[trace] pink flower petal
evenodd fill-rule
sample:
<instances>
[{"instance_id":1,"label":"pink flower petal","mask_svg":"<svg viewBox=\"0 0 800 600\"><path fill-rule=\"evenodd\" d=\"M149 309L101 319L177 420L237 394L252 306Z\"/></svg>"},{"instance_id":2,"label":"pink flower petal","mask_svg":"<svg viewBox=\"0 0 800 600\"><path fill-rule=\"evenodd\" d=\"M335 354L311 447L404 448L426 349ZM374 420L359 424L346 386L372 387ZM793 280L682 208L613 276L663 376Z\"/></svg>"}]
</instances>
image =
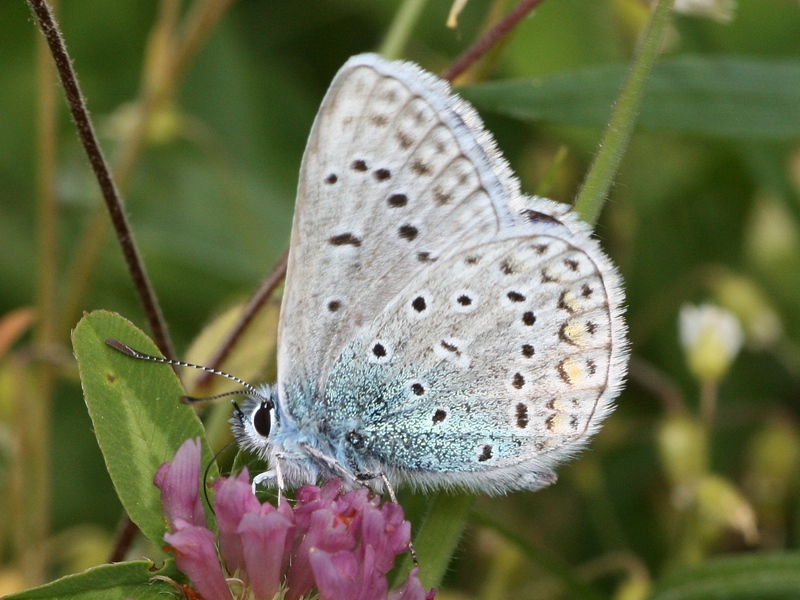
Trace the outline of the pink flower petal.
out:
<instances>
[{"instance_id":1,"label":"pink flower petal","mask_svg":"<svg viewBox=\"0 0 800 600\"><path fill-rule=\"evenodd\" d=\"M317 548L312 548L309 554L310 564L321 600L387 600L388 583L385 574L376 569L375 560L375 554L372 548L367 546L361 559L355 552L343 551L333 554Z\"/></svg>"},{"instance_id":2,"label":"pink flower petal","mask_svg":"<svg viewBox=\"0 0 800 600\"><path fill-rule=\"evenodd\" d=\"M185 526L176 532L166 534L164 539L174 549L176 565L180 571L188 576L193 587L202 595L205 600L231 600L232 595L229 589L216 552L214 533L204 527L194 526L184 522Z\"/></svg>"},{"instance_id":3,"label":"pink flower petal","mask_svg":"<svg viewBox=\"0 0 800 600\"><path fill-rule=\"evenodd\" d=\"M362 514L361 545L362 552L370 547L375 554L375 566L382 574L386 574L393 566L396 553L393 550L385 533L385 521L381 512L370 505Z\"/></svg>"},{"instance_id":4,"label":"pink flower petal","mask_svg":"<svg viewBox=\"0 0 800 600\"><path fill-rule=\"evenodd\" d=\"M237 530L240 537L243 550L244 564L252 590L257 598L272 599L280 589L282 577L288 565L291 535L294 528L292 521L276 509L270 506L271 510L265 514L249 513L244 515Z\"/></svg>"},{"instance_id":5,"label":"pink flower petal","mask_svg":"<svg viewBox=\"0 0 800 600\"><path fill-rule=\"evenodd\" d=\"M388 600L434 600L436 593L435 588L426 594L425 590L418 578L419 567L415 567L411 571L403 584L398 588L391 591L388 596Z\"/></svg>"},{"instance_id":6,"label":"pink flower petal","mask_svg":"<svg viewBox=\"0 0 800 600\"><path fill-rule=\"evenodd\" d=\"M410 522L405 520L404 515L404 511L400 505L392 503L385 503L381 509L385 519L386 525L385 532L389 539L389 543L395 554L399 554L408 551L411 535L411 526Z\"/></svg>"},{"instance_id":7,"label":"pink flower petal","mask_svg":"<svg viewBox=\"0 0 800 600\"><path fill-rule=\"evenodd\" d=\"M341 552L334 554L313 547L309 553L310 564L320 595L320 600L355 600L358 594L356 579L358 568L355 556L349 552Z\"/></svg>"},{"instance_id":8,"label":"pink flower petal","mask_svg":"<svg viewBox=\"0 0 800 600\"><path fill-rule=\"evenodd\" d=\"M324 484L320 489L320 498L327 502L330 502L336 499L340 496L342 488L342 483L340 479L331 479Z\"/></svg>"},{"instance_id":9,"label":"pink flower petal","mask_svg":"<svg viewBox=\"0 0 800 600\"><path fill-rule=\"evenodd\" d=\"M301 508L308 508L300 505L295 508L296 525L293 556L293 560L287 576L288 592L285 600L296 600L314 587L314 579L309 562L309 552L313 549L318 548L330 552L335 552L352 549L355 545L356 541L345 524L338 520L332 511L315 501L314 504L320 508L309 514L305 515L299 514ZM306 526L300 525L304 521Z\"/></svg>"},{"instance_id":10,"label":"pink flower petal","mask_svg":"<svg viewBox=\"0 0 800 600\"><path fill-rule=\"evenodd\" d=\"M214 482L214 506L219 532L219 538L220 552L225 561L230 573L238 573L243 578L245 564L241 538L237 530L243 517L247 513L256 513L261 509L261 504L252 492L246 467L237 477L221 477Z\"/></svg>"},{"instance_id":11,"label":"pink flower petal","mask_svg":"<svg viewBox=\"0 0 800 600\"><path fill-rule=\"evenodd\" d=\"M362 562L359 566L358 591L357 600L387 600L388 583L385 573L381 572L377 567L376 562L376 556L372 547L368 545L364 546L362 541L362 546L364 549Z\"/></svg>"},{"instance_id":12,"label":"pink flower petal","mask_svg":"<svg viewBox=\"0 0 800 600\"><path fill-rule=\"evenodd\" d=\"M162 492L162 508L165 516L173 527L176 519L181 518L195 526L203 526L207 523L205 513L199 494L201 447L199 438L195 440L186 440L181 446L175 455L173 461L163 463L154 477L154 483Z\"/></svg>"}]
</instances>

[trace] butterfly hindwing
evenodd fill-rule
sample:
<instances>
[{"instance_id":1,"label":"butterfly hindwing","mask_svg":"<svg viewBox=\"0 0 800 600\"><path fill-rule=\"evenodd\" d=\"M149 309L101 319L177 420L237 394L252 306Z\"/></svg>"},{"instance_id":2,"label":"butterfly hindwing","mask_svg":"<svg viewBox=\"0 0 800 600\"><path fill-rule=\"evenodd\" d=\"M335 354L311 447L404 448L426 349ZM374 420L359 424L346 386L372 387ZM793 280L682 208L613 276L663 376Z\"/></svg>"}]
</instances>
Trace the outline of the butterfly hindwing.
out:
<instances>
[{"instance_id":1,"label":"butterfly hindwing","mask_svg":"<svg viewBox=\"0 0 800 600\"><path fill-rule=\"evenodd\" d=\"M378 318L354 339L334 367L326 395L326 413L335 421L350 421L364 439L369 453L380 457L382 468L421 485L461 484L478 489L536 488L549 480L549 470L555 462L579 450L611 409L611 402L621 386L624 330L618 325L621 299L618 276L594 241L565 227L548 223L510 229L501 239L464 249L430 269L404 289Z\"/></svg>"}]
</instances>

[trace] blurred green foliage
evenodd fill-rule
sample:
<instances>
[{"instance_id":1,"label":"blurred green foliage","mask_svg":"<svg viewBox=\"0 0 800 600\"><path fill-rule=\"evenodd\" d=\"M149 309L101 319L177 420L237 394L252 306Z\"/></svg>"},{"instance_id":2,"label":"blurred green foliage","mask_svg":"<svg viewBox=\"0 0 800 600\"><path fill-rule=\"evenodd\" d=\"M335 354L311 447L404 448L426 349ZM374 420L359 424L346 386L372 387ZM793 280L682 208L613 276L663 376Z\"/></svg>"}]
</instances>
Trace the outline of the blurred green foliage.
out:
<instances>
[{"instance_id":1,"label":"blurred green foliage","mask_svg":"<svg viewBox=\"0 0 800 600\"><path fill-rule=\"evenodd\" d=\"M560 483L539 493L478 499L476 524L469 529L444 587L477 598L566 598L564 572L590 583L601 597L642 598L650 582L672 576L687 564L705 565L702 578L725 577L730 565L715 571L708 558L721 553L779 551L787 565L800 542L798 494L798 400L800 396L800 148L799 144L800 6L788 0L741 0L730 24L677 14L638 129L596 231L625 276L634 360L631 379L617 410L583 456L560 470ZM298 168L307 133L331 77L348 56L378 47L401 3L363 0L271 1L242 0L233 5L189 64L171 102L161 107L125 191L129 216L179 352L183 353L210 320L249 295L287 247ZM490 68L491 81L528 80L519 98L504 91L493 105L490 87L463 90L475 102L528 193L550 176L549 197L571 203L595 151L625 64L629 62L648 10L639 0L548 0L516 29ZM20 575L21 557L13 523L23 519L19 485L31 456L18 441L19 422L38 417L48 430L51 533L45 576L51 578L92 564L70 554L69 532L88 531L103 549L121 513L93 435L67 341L79 313L56 331L57 343L42 349L28 333L0 360L0 586ZM25 2L0 2L0 316L36 304L41 240L37 227L37 32ZM678 339L677 318L682 303L712 301L736 311L744 325L748 343L717 390L714 424L707 424L703 477L721 477L755 516L759 529L757 541L727 521L710 533L696 524L709 522L685 488L665 475L657 435L674 418L698 414L702 386L689 375ZM167 2L61 1L60 22L106 153L112 163L129 135L153 26ZM100 196L58 91L56 304L63 306L70 286L70 264ZM491 2L469 1L455 30L444 28L450 2L429 1L403 55L434 72L443 70L478 36ZM116 242L109 235L78 310L109 309L145 325ZM29 365L52 360L58 372L51 407L41 412L25 392L37 381ZM700 63L690 86L666 67ZM425 498L408 494L402 501L412 514L424 512ZM746 564L754 576L781 569L755 561ZM712 87L718 104L704 104ZM567 155L551 170L561 147ZM740 130L726 125L745 118Z\"/></svg>"}]
</instances>

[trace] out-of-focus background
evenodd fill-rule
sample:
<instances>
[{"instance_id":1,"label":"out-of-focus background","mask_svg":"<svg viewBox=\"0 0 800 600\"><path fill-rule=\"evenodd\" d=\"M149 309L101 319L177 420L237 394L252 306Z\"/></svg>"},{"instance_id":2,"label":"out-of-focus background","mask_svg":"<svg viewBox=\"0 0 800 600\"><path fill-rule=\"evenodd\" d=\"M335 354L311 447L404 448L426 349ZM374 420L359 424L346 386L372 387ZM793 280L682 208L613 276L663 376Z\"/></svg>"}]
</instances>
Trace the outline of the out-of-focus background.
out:
<instances>
[{"instance_id":1,"label":"out-of-focus background","mask_svg":"<svg viewBox=\"0 0 800 600\"><path fill-rule=\"evenodd\" d=\"M602 597L639 598L664 577L723 554L796 550L800 538L797 487L800 462L800 144L800 4L789 0L739 0L736 7L709 0L706 14L676 14L636 132L595 232L625 277L633 354L631 379L613 414L587 452L560 470L560 483L539 493L477 499L475 523L467 528L442 592L470 598L560 598L569 595L549 560L592 585ZM119 171L129 216L180 355L208 322L252 292L287 247L299 163L315 112L333 74L350 55L378 48L404 2L349 0L234 2L173 73L163 74L164 38L172 17L180 24L199 1L61 0L58 9L60 23L108 158ZM0 594L106 561L121 511L92 433L69 343L69 332L85 310L115 310L144 328L145 322L115 240L103 223L99 193L54 79L42 79L37 47L40 36L24 1L0 2ZM489 62L462 81L527 191L572 203L592 158L650 9L642 0L545 0L533 15L523 21ZM451 2L430 0L400 55L436 73L445 70L509 1L470 0L453 30L445 26ZM531 105L469 85L518 78L533 80ZM51 93L57 107L54 164L41 147L42 101ZM138 147L131 140L141 132L137 100L155 88L162 96ZM46 207L42 173L55 172L54 205ZM683 308L684 322L698 337L681 342L678 320ZM692 306L715 305L693 321ZM407 495L411 513L426 501ZM503 535L503 527L514 531L526 547Z\"/></svg>"}]
</instances>

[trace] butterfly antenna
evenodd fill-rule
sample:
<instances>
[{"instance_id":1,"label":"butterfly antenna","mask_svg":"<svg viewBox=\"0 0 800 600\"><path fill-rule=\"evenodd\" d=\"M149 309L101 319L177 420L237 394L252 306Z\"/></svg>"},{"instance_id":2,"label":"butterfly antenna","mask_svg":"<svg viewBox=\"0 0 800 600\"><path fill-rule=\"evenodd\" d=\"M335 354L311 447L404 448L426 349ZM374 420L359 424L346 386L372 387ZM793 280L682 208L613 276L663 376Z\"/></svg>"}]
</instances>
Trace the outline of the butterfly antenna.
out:
<instances>
[{"instance_id":1,"label":"butterfly antenna","mask_svg":"<svg viewBox=\"0 0 800 600\"><path fill-rule=\"evenodd\" d=\"M244 390L235 390L207 397L198 397L185 395L180 397L179 399L182 403L191 405L220 399L238 395L249 396L253 396L270 404L272 403L256 390L250 389Z\"/></svg>"},{"instance_id":2,"label":"butterfly antenna","mask_svg":"<svg viewBox=\"0 0 800 600\"><path fill-rule=\"evenodd\" d=\"M194 368L216 375L224 377L241 385L250 394L258 398L266 400L263 396L255 387L239 378L222 371L203 366L176 360L159 357L140 352L121 342L113 338L106 338L104 343L120 352L134 358L146 360L171 365ZM188 396L181 397L181 400L186 403L191 403L208 400L244 392L232 392L208 398L196 398Z\"/></svg>"}]
</instances>

